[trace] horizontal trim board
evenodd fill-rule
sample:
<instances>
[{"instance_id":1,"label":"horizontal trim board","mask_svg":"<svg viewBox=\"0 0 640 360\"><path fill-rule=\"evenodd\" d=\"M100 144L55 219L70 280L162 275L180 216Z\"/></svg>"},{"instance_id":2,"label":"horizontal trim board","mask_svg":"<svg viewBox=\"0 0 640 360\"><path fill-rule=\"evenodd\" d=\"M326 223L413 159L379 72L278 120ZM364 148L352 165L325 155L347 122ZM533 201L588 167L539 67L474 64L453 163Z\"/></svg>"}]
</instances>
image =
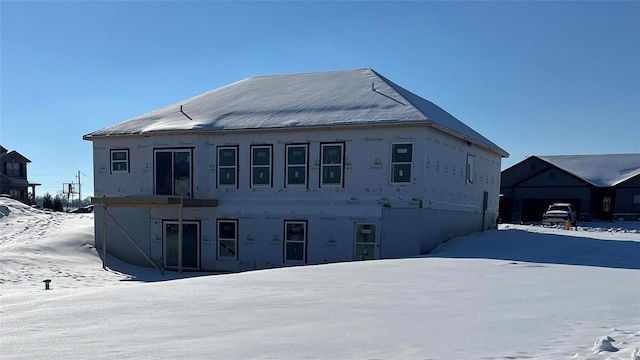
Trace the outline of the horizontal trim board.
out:
<instances>
[{"instance_id":1,"label":"horizontal trim board","mask_svg":"<svg viewBox=\"0 0 640 360\"><path fill-rule=\"evenodd\" d=\"M123 197L91 197L91 204L101 204L105 206L120 207L179 207L181 206L186 208L199 207L218 207L218 199L202 199L186 198L174 196L125 196Z\"/></svg>"}]
</instances>

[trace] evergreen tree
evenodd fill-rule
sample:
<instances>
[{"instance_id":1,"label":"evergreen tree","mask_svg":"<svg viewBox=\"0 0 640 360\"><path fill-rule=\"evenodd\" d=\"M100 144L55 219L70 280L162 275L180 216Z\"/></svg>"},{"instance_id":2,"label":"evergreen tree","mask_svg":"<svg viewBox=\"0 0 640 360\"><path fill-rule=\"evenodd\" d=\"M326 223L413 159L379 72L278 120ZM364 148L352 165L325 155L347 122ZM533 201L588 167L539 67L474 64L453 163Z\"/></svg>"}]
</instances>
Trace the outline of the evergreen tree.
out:
<instances>
[{"instance_id":1,"label":"evergreen tree","mask_svg":"<svg viewBox=\"0 0 640 360\"><path fill-rule=\"evenodd\" d=\"M55 211L62 212L63 210L62 200L61 199L59 195L56 195L54 199L53 200L53 210Z\"/></svg>"},{"instance_id":2,"label":"evergreen tree","mask_svg":"<svg viewBox=\"0 0 640 360\"><path fill-rule=\"evenodd\" d=\"M47 192L43 197L43 208L46 209L53 209L53 198L50 193Z\"/></svg>"}]
</instances>

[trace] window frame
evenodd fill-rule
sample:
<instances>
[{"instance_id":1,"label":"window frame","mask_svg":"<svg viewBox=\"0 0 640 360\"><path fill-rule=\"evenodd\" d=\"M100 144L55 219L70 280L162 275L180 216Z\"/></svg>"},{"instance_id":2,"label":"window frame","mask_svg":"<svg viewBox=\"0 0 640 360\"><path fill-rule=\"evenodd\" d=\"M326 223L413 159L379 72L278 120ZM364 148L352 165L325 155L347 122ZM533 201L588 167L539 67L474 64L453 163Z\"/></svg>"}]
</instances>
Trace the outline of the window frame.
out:
<instances>
[{"instance_id":1,"label":"window frame","mask_svg":"<svg viewBox=\"0 0 640 360\"><path fill-rule=\"evenodd\" d=\"M329 142L327 143L320 143L320 160L319 183L319 187L337 187L344 188L345 178L345 169L346 147L344 142ZM326 147L332 147L335 146L339 146L341 151L340 162L339 164L334 163L326 164L324 162L324 151ZM335 183L325 183L324 180L325 167L335 167L340 166L340 181Z\"/></svg>"},{"instance_id":2,"label":"window frame","mask_svg":"<svg viewBox=\"0 0 640 360\"><path fill-rule=\"evenodd\" d=\"M355 236L354 234L353 255L353 260L374 260L378 258L378 255L376 251L378 241L376 231L376 224L374 223L365 222L363 223L358 222L354 224L354 228ZM360 257L362 258L357 258L358 252L358 248L365 246L373 246L373 251L370 255L372 256L368 258ZM365 234L365 230L369 230L368 234L372 234L373 241L362 240L362 235Z\"/></svg>"},{"instance_id":3,"label":"window frame","mask_svg":"<svg viewBox=\"0 0 640 360\"><path fill-rule=\"evenodd\" d=\"M169 264L168 247L169 243L168 242L166 230L167 225L174 225L179 226L182 222L183 230L183 248L184 246L184 227L188 225L196 225L196 267L184 266L184 258L182 269L194 270L198 270L201 268L202 260L202 225L200 221L194 220L188 220L162 219L162 238L163 244L162 246L163 266L168 269L177 269L180 267L176 264L175 266ZM178 253L181 253L178 248Z\"/></svg>"},{"instance_id":4,"label":"window frame","mask_svg":"<svg viewBox=\"0 0 640 360\"><path fill-rule=\"evenodd\" d=\"M216 147L216 188L239 188L239 145L222 145ZM235 163L233 166L225 165L220 166L220 150L228 150L232 148L235 152L235 158L234 156ZM220 184L221 176L221 169L234 169L235 180L234 184Z\"/></svg>"},{"instance_id":5,"label":"window frame","mask_svg":"<svg viewBox=\"0 0 640 360\"><path fill-rule=\"evenodd\" d=\"M216 224L216 260L231 260L238 261L239 250L238 245L239 247L238 235L239 231L238 226L238 219L217 219ZM234 238L222 238L221 236L220 225L223 223L234 223ZM233 257L227 256L222 256L221 253L220 248L222 244L222 241L232 241L234 244L234 248L235 252Z\"/></svg>"},{"instance_id":6,"label":"window frame","mask_svg":"<svg viewBox=\"0 0 640 360\"><path fill-rule=\"evenodd\" d=\"M22 191L19 189L14 188L10 188L9 190L9 194L12 198L17 199L21 199L22 197Z\"/></svg>"},{"instance_id":7,"label":"window frame","mask_svg":"<svg viewBox=\"0 0 640 360\"><path fill-rule=\"evenodd\" d=\"M308 220L284 220L283 237L283 262L287 264L307 264L308 239ZM299 224L303 225L304 234L303 236L303 240L289 240L288 235L287 228L289 224ZM290 243L293 244L302 244L303 248L302 255L302 260L292 259L287 259L287 248Z\"/></svg>"},{"instance_id":8,"label":"window frame","mask_svg":"<svg viewBox=\"0 0 640 360\"><path fill-rule=\"evenodd\" d=\"M14 160L10 160L5 162L5 170L6 176L13 177L22 177L21 173L21 169L22 167L20 162Z\"/></svg>"},{"instance_id":9,"label":"window frame","mask_svg":"<svg viewBox=\"0 0 640 360\"><path fill-rule=\"evenodd\" d=\"M307 189L309 185L309 143L301 143L299 144L285 144L285 170L284 187L301 187ZM289 148L304 148L305 153L304 160L304 164L290 164L289 155ZM304 167L304 183L302 184L289 183L289 174L290 168L294 167Z\"/></svg>"},{"instance_id":10,"label":"window frame","mask_svg":"<svg viewBox=\"0 0 640 360\"><path fill-rule=\"evenodd\" d=\"M413 177L412 179L414 163L413 164L414 142L392 142L391 145L390 178L390 184L395 185L403 185L412 184ZM411 153L411 161L394 161L394 154L395 156L394 147L398 145L410 145ZM396 181L395 174L395 165L406 165L409 164L409 181Z\"/></svg>"},{"instance_id":11,"label":"window frame","mask_svg":"<svg viewBox=\"0 0 640 360\"><path fill-rule=\"evenodd\" d=\"M640 212L640 194L634 194L632 195L631 204L631 208L632 212Z\"/></svg>"},{"instance_id":12,"label":"window frame","mask_svg":"<svg viewBox=\"0 0 640 360\"><path fill-rule=\"evenodd\" d=\"M154 195L182 196L186 197L193 198L194 163L193 158L194 148L157 148L153 150L154 156L154 171L153 191ZM162 194L158 193L158 161L157 154L160 153L171 153L171 194ZM189 183L188 181L189 188L188 195L180 195L176 193L176 160L176 153L188 153L189 157Z\"/></svg>"},{"instance_id":13,"label":"window frame","mask_svg":"<svg viewBox=\"0 0 640 360\"><path fill-rule=\"evenodd\" d=\"M110 149L110 172L111 174L116 173L130 173L130 154L129 149ZM125 160L114 160L114 154L117 153L123 153L127 156ZM126 166L126 170L118 170L114 169L114 164L116 164L117 163L124 163Z\"/></svg>"},{"instance_id":14,"label":"window frame","mask_svg":"<svg viewBox=\"0 0 640 360\"><path fill-rule=\"evenodd\" d=\"M475 161L475 155L473 154L467 153L465 171L465 183L471 185L474 183Z\"/></svg>"},{"instance_id":15,"label":"window frame","mask_svg":"<svg viewBox=\"0 0 640 360\"><path fill-rule=\"evenodd\" d=\"M273 145L268 144L266 145L250 145L250 179L249 183L251 188L256 187L267 187L271 188L273 185ZM269 153L268 152L269 164L267 165L261 165L263 164L256 165L254 162L254 149L268 149ZM268 184L258 184L254 183L254 174L256 168L268 168Z\"/></svg>"}]
</instances>

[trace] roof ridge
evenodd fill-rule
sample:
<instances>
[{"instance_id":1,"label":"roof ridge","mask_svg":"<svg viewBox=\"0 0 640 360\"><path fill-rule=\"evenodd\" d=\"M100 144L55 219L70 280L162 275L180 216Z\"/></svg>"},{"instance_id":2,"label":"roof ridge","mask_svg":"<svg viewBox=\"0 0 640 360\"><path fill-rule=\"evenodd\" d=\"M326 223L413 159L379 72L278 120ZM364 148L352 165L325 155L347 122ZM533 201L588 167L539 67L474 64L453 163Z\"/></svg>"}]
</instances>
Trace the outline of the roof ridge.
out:
<instances>
[{"instance_id":1,"label":"roof ridge","mask_svg":"<svg viewBox=\"0 0 640 360\"><path fill-rule=\"evenodd\" d=\"M364 70L369 70L375 72L372 68L358 68L354 69L331 70L319 71L310 71L295 73L278 74L264 75L260 75L250 76L243 79L243 80L252 79L262 78L283 77L289 76L308 75L315 75L335 73L344 72L352 72Z\"/></svg>"}]
</instances>

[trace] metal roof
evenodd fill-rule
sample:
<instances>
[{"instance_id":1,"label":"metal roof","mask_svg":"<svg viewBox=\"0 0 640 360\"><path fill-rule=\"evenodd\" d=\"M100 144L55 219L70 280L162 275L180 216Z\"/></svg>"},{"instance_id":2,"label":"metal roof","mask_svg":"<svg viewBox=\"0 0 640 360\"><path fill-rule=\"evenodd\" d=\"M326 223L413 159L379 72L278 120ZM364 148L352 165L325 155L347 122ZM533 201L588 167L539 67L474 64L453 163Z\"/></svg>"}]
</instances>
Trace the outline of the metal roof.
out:
<instances>
[{"instance_id":1,"label":"metal roof","mask_svg":"<svg viewBox=\"0 0 640 360\"><path fill-rule=\"evenodd\" d=\"M408 123L425 124L491 150L505 157L508 153L436 105L395 84L371 69L352 70L269 76L252 77L211 91L112 126L95 131L84 136L85 140L109 136L160 134L170 132L186 132L279 129L337 126L359 126Z\"/></svg>"}]
</instances>

